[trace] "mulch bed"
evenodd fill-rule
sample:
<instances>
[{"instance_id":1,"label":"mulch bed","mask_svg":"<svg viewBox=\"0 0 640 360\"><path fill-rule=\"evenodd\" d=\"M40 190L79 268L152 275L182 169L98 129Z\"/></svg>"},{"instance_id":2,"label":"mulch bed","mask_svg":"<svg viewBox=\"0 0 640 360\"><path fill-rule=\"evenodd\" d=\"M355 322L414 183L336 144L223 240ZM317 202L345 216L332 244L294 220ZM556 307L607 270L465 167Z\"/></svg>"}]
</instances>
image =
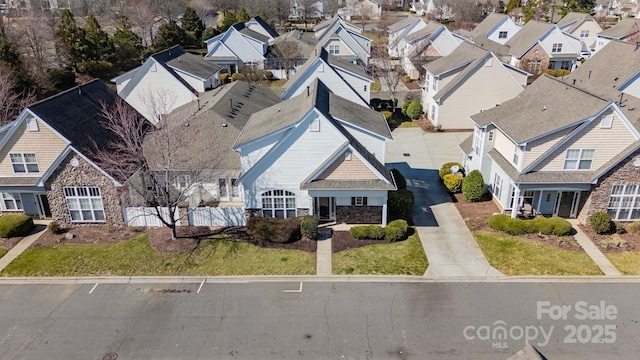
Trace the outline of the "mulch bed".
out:
<instances>
[{"instance_id":1,"label":"mulch bed","mask_svg":"<svg viewBox=\"0 0 640 360\"><path fill-rule=\"evenodd\" d=\"M462 193L451 195L452 200L466 223L468 228L472 231L483 231L499 233L488 226L487 222L490 216L500 212L498 208L491 198L491 194L486 194L481 202L470 203L466 202ZM561 237L550 235L527 234L516 237L533 241L542 242L557 247L568 250L582 252L583 250L572 237Z\"/></svg>"},{"instance_id":2,"label":"mulch bed","mask_svg":"<svg viewBox=\"0 0 640 360\"><path fill-rule=\"evenodd\" d=\"M615 233L611 234L596 234L590 226L586 225L580 225L581 230L585 233L602 252L611 253L631 251L640 251L640 234L629 232L627 232L620 234Z\"/></svg>"},{"instance_id":3,"label":"mulch bed","mask_svg":"<svg viewBox=\"0 0 640 360\"><path fill-rule=\"evenodd\" d=\"M420 90L421 88L418 82L416 81L411 81L409 82L403 82L403 83L409 91L410 90Z\"/></svg>"},{"instance_id":4,"label":"mulch bed","mask_svg":"<svg viewBox=\"0 0 640 360\"><path fill-rule=\"evenodd\" d=\"M66 239L64 234L54 234L47 231L31 246L35 248L63 244L96 244L107 245L129 240L143 233L148 234L150 246L155 250L162 253L187 251L195 249L201 241L211 235L225 235L233 239L250 243L265 248L302 250L309 252L315 252L317 247L316 241L305 239L286 244L277 244L265 242L261 243L252 237L244 227L177 227L177 239L172 240L170 228L165 227L143 228L118 228L103 226L80 226L72 228L70 232L75 236L71 239ZM22 238L12 238L10 239L0 239L0 247L4 245L3 241L18 243Z\"/></svg>"},{"instance_id":5,"label":"mulch bed","mask_svg":"<svg viewBox=\"0 0 640 360\"><path fill-rule=\"evenodd\" d=\"M362 240L354 238L349 231L334 231L331 238L332 253L334 253L345 250L361 247L374 244L386 244L387 242L383 240Z\"/></svg>"},{"instance_id":6,"label":"mulch bed","mask_svg":"<svg viewBox=\"0 0 640 360\"><path fill-rule=\"evenodd\" d=\"M24 237L15 237L11 238L0 238L0 248L2 248L6 250L10 250L21 241ZM44 229L46 225L41 225L37 224L34 229L27 236L38 232Z\"/></svg>"}]
</instances>

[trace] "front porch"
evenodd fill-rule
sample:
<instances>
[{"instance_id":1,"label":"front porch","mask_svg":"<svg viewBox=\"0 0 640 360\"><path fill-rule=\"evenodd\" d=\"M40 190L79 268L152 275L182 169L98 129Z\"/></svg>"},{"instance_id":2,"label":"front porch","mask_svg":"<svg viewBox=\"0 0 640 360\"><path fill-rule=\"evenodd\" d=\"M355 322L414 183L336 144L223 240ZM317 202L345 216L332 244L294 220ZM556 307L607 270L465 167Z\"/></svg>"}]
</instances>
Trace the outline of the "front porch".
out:
<instances>
[{"instance_id":1,"label":"front porch","mask_svg":"<svg viewBox=\"0 0 640 360\"><path fill-rule=\"evenodd\" d=\"M564 218L577 218L587 199L590 191L577 188L543 188L533 189L522 186L512 186L511 196L508 200L509 206L504 206L502 210L509 213L513 217L532 218L539 215L546 216L556 216Z\"/></svg>"}]
</instances>

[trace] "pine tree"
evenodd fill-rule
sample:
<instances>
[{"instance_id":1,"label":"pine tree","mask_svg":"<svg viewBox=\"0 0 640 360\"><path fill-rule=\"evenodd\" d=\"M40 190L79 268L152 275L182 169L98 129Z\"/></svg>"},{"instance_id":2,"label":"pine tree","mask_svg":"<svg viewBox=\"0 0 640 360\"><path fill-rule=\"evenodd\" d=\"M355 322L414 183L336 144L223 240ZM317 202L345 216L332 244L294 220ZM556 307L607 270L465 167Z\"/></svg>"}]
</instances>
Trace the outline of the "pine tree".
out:
<instances>
[{"instance_id":1,"label":"pine tree","mask_svg":"<svg viewBox=\"0 0 640 360\"><path fill-rule=\"evenodd\" d=\"M84 61L84 57L86 45L84 31L81 27L77 26L74 16L69 9L64 9L61 13L60 22L57 35L59 36L62 47L68 54L70 60L74 68L78 69L78 65Z\"/></svg>"},{"instance_id":2,"label":"pine tree","mask_svg":"<svg viewBox=\"0 0 640 360\"><path fill-rule=\"evenodd\" d=\"M198 46L201 46L201 41L202 35L205 29L204 23L193 8L187 7L183 15L181 22L183 31L184 29L191 39L191 42Z\"/></svg>"},{"instance_id":3,"label":"pine tree","mask_svg":"<svg viewBox=\"0 0 640 360\"><path fill-rule=\"evenodd\" d=\"M116 61L121 62L126 62L139 57L143 48L142 42L142 38L132 30L127 17L124 15L119 15L117 27L112 39L115 49L115 53Z\"/></svg>"},{"instance_id":4,"label":"pine tree","mask_svg":"<svg viewBox=\"0 0 640 360\"><path fill-rule=\"evenodd\" d=\"M237 22L236 16L234 12L228 10L224 12L224 15L220 29L221 32L224 32Z\"/></svg>"},{"instance_id":5,"label":"pine tree","mask_svg":"<svg viewBox=\"0 0 640 360\"><path fill-rule=\"evenodd\" d=\"M84 28L86 47L84 57L85 60L105 60L113 56L115 52L114 46L108 34L103 30L93 14L94 13L89 13L86 24Z\"/></svg>"},{"instance_id":6,"label":"pine tree","mask_svg":"<svg viewBox=\"0 0 640 360\"><path fill-rule=\"evenodd\" d=\"M160 50L165 49L171 47L175 45L180 45L185 46L187 42L187 35L183 29L179 27L175 21L171 20L170 21L161 25L159 29L158 34L154 40L154 47Z\"/></svg>"}]
</instances>

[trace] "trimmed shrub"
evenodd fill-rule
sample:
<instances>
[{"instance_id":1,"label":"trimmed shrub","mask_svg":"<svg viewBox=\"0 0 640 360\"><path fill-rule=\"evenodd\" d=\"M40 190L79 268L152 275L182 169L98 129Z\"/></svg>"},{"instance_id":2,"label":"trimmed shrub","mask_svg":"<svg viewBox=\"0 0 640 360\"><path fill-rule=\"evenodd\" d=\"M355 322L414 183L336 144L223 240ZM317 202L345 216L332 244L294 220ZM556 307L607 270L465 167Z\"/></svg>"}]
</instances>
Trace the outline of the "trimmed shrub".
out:
<instances>
[{"instance_id":1,"label":"trimmed shrub","mask_svg":"<svg viewBox=\"0 0 640 360\"><path fill-rule=\"evenodd\" d=\"M269 71L266 71L264 75L266 80L271 80L275 77L274 76L273 72Z\"/></svg>"},{"instance_id":2,"label":"trimmed shrub","mask_svg":"<svg viewBox=\"0 0 640 360\"><path fill-rule=\"evenodd\" d=\"M415 100L410 103L406 110L406 114L409 118L413 120L417 119L421 117L423 113L423 109L421 104L419 100Z\"/></svg>"},{"instance_id":3,"label":"trimmed shrub","mask_svg":"<svg viewBox=\"0 0 640 360\"><path fill-rule=\"evenodd\" d=\"M7 238L25 236L35 228L32 218L26 215L18 214L8 214L0 216L0 237Z\"/></svg>"},{"instance_id":4,"label":"trimmed shrub","mask_svg":"<svg viewBox=\"0 0 640 360\"><path fill-rule=\"evenodd\" d=\"M300 228L300 218L289 218L283 219L277 218L253 217L248 220L247 227L253 237L254 236L259 242L283 243L295 242L300 239L301 235Z\"/></svg>"},{"instance_id":5,"label":"trimmed shrub","mask_svg":"<svg viewBox=\"0 0 640 360\"><path fill-rule=\"evenodd\" d=\"M302 217L300 226L301 234L304 237L313 240L317 240L318 236L318 223L319 225L318 217L314 215L306 215Z\"/></svg>"},{"instance_id":6,"label":"trimmed shrub","mask_svg":"<svg viewBox=\"0 0 640 360\"><path fill-rule=\"evenodd\" d=\"M378 225L363 225L361 226L357 226L351 227L350 232L352 236L358 239L370 239L379 240L385 238L385 229Z\"/></svg>"},{"instance_id":7,"label":"trimmed shrub","mask_svg":"<svg viewBox=\"0 0 640 360\"><path fill-rule=\"evenodd\" d=\"M572 230L572 225L565 219L558 217L553 217L551 218L545 218L546 221L552 223L553 227L552 234L557 236L561 236L570 235Z\"/></svg>"},{"instance_id":8,"label":"trimmed shrub","mask_svg":"<svg viewBox=\"0 0 640 360\"><path fill-rule=\"evenodd\" d=\"M395 179L396 183L397 186L399 190L403 190L407 188L406 180L399 170L395 169L392 169L391 171Z\"/></svg>"},{"instance_id":9,"label":"trimmed shrub","mask_svg":"<svg viewBox=\"0 0 640 360\"><path fill-rule=\"evenodd\" d=\"M490 217L488 221L488 226L495 230L500 231L506 231L508 224L509 220L511 219L509 215L503 214L495 214Z\"/></svg>"},{"instance_id":10,"label":"trimmed shrub","mask_svg":"<svg viewBox=\"0 0 640 360\"><path fill-rule=\"evenodd\" d=\"M458 193L462 191L462 184L464 179L462 176L454 174L448 174L444 175L443 180L445 186L448 190L449 192L454 193Z\"/></svg>"},{"instance_id":11,"label":"trimmed shrub","mask_svg":"<svg viewBox=\"0 0 640 360\"><path fill-rule=\"evenodd\" d=\"M222 84L225 84L229 82L229 74L227 73L224 73L220 74L220 79Z\"/></svg>"},{"instance_id":12,"label":"trimmed shrub","mask_svg":"<svg viewBox=\"0 0 640 360\"><path fill-rule=\"evenodd\" d=\"M402 114L406 115L406 113L407 109L412 102L413 101L405 101L401 107L401 110Z\"/></svg>"},{"instance_id":13,"label":"trimmed shrub","mask_svg":"<svg viewBox=\"0 0 640 360\"><path fill-rule=\"evenodd\" d=\"M390 221L400 219L405 219L408 223L412 224L412 211L414 203L414 195L411 191L404 189L400 189L396 191L390 191L388 199L388 217Z\"/></svg>"},{"instance_id":14,"label":"trimmed shrub","mask_svg":"<svg viewBox=\"0 0 640 360\"><path fill-rule=\"evenodd\" d=\"M640 221L636 221L636 222L631 223L627 228L628 231L634 233L640 233Z\"/></svg>"},{"instance_id":15,"label":"trimmed shrub","mask_svg":"<svg viewBox=\"0 0 640 360\"><path fill-rule=\"evenodd\" d=\"M444 175L452 173L451 172L451 167L456 166L458 166L461 172L464 172L463 167L461 163L457 162L448 162L444 164L443 164L440 169L439 171L439 175L442 180L444 180Z\"/></svg>"},{"instance_id":16,"label":"trimmed shrub","mask_svg":"<svg viewBox=\"0 0 640 360\"><path fill-rule=\"evenodd\" d=\"M482 175L479 170L473 170L464 178L462 186L462 192L467 202L476 202L481 200L484 193L484 181Z\"/></svg>"},{"instance_id":17,"label":"trimmed shrub","mask_svg":"<svg viewBox=\"0 0 640 360\"><path fill-rule=\"evenodd\" d=\"M531 221L527 221L520 219L514 218L510 218L507 220L505 232L511 235L522 235L530 233L535 232L532 226L530 226Z\"/></svg>"},{"instance_id":18,"label":"trimmed shrub","mask_svg":"<svg viewBox=\"0 0 640 360\"><path fill-rule=\"evenodd\" d=\"M388 242L394 242L402 240L406 237L408 226L407 222L404 220L395 220L389 223L388 223L384 230L385 230L385 234L384 239Z\"/></svg>"},{"instance_id":19,"label":"trimmed shrub","mask_svg":"<svg viewBox=\"0 0 640 360\"><path fill-rule=\"evenodd\" d=\"M623 234L627 232L627 231L623 223L619 221L614 221L612 225L613 227L613 231L618 234Z\"/></svg>"},{"instance_id":20,"label":"trimmed shrub","mask_svg":"<svg viewBox=\"0 0 640 360\"><path fill-rule=\"evenodd\" d=\"M598 234L604 234L609 233L612 229L612 223L611 218L606 212L600 211L591 215L589 219L592 229Z\"/></svg>"},{"instance_id":21,"label":"trimmed shrub","mask_svg":"<svg viewBox=\"0 0 640 360\"><path fill-rule=\"evenodd\" d=\"M393 119L392 118L393 113L390 111L384 110L380 112L384 117L387 122L388 122Z\"/></svg>"},{"instance_id":22,"label":"trimmed shrub","mask_svg":"<svg viewBox=\"0 0 640 360\"><path fill-rule=\"evenodd\" d=\"M61 226L58 222L54 221L51 221L47 227L48 231L52 233L53 234L61 234L65 232L67 230Z\"/></svg>"},{"instance_id":23,"label":"trimmed shrub","mask_svg":"<svg viewBox=\"0 0 640 360\"><path fill-rule=\"evenodd\" d=\"M231 75L231 81L234 82L238 80L245 80L246 78L246 76L244 74L240 73L235 73Z\"/></svg>"}]
</instances>

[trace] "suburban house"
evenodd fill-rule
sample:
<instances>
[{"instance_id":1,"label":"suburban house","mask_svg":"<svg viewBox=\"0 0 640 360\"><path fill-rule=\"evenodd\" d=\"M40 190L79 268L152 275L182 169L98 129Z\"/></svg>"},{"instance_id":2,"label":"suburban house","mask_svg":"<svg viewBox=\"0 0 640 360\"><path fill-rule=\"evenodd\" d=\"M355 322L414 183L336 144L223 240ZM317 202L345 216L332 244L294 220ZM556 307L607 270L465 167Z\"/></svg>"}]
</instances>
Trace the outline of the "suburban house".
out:
<instances>
[{"instance_id":1,"label":"suburban house","mask_svg":"<svg viewBox=\"0 0 640 360\"><path fill-rule=\"evenodd\" d=\"M97 149L108 149L111 142L118 138L102 124L103 103L107 108L116 100L116 95L101 81L96 79L26 107L15 120L0 128L0 192L2 213L21 213L42 218L51 218L63 225L90 224L105 224L124 225L120 200L120 191L123 181L106 172L98 166Z\"/></svg>"},{"instance_id":2,"label":"suburban house","mask_svg":"<svg viewBox=\"0 0 640 360\"><path fill-rule=\"evenodd\" d=\"M225 32L205 41L207 48L207 53L204 58L212 63L224 67L229 74L237 73L245 65L262 67L265 60L268 47L268 41L274 37L251 29L244 23L236 23L230 27Z\"/></svg>"},{"instance_id":3,"label":"suburban house","mask_svg":"<svg viewBox=\"0 0 640 360\"><path fill-rule=\"evenodd\" d=\"M344 0L345 7L338 9L338 15L345 17L349 21L356 17L362 19L380 19L382 14L382 0Z\"/></svg>"},{"instance_id":4,"label":"suburban house","mask_svg":"<svg viewBox=\"0 0 640 360\"><path fill-rule=\"evenodd\" d=\"M390 57L395 57L399 59L401 47L400 42L408 35L418 31L426 27L427 23L421 18L409 15L405 18L393 24L388 27L388 47L387 51Z\"/></svg>"},{"instance_id":5,"label":"suburban house","mask_svg":"<svg viewBox=\"0 0 640 360\"><path fill-rule=\"evenodd\" d=\"M504 44L510 46L511 64L521 68L533 74L539 74L545 69L556 69L574 70L581 47L581 40L560 30L557 25L531 20L524 25L514 36Z\"/></svg>"},{"instance_id":6,"label":"suburban house","mask_svg":"<svg viewBox=\"0 0 640 360\"><path fill-rule=\"evenodd\" d=\"M330 54L323 48L318 48L318 56L307 61L283 86L283 92L280 97L284 100L287 100L309 91L309 87L313 84L316 78L321 80L335 96L339 96L352 102L369 108L371 85L373 81L372 77L364 72L359 66L340 59Z\"/></svg>"},{"instance_id":7,"label":"suburban house","mask_svg":"<svg viewBox=\"0 0 640 360\"><path fill-rule=\"evenodd\" d=\"M406 36L400 40L398 45L401 64L405 72L412 79L419 79L422 74L422 69L423 65L442 56L439 51L434 51L436 46L448 50L450 45L456 46L460 39L456 36L449 37L447 33L448 31L445 26L435 21L430 21L425 27ZM449 40L451 44L443 44L443 40ZM441 43L437 45L432 44L432 40Z\"/></svg>"},{"instance_id":8,"label":"suburban house","mask_svg":"<svg viewBox=\"0 0 640 360\"><path fill-rule=\"evenodd\" d=\"M244 225L245 221L242 188L238 183L241 167L240 156L231 148L251 115L281 101L270 88L250 84L243 81L236 81L217 90L204 93L197 102L186 104L174 110L165 121L170 128L166 133L162 130L152 132L146 136L144 145L150 171L155 175L155 181L150 183L171 186L185 196L185 205L180 207L180 223L196 226L215 226ZM150 216L130 216L135 213L128 208L127 217L129 225L147 225L143 222ZM148 204L134 194L130 198L128 206L144 209Z\"/></svg>"},{"instance_id":9,"label":"suburban house","mask_svg":"<svg viewBox=\"0 0 640 360\"><path fill-rule=\"evenodd\" d=\"M392 139L387 123L381 114L334 94L317 78L305 92L288 100L253 114L235 142L234 149L240 154L242 170L238 183L244 190L245 210L248 216L287 217L315 214L323 221L332 221L352 223L373 223L387 225L387 192L396 188L392 175L384 166L385 142Z\"/></svg>"},{"instance_id":10,"label":"suburban house","mask_svg":"<svg viewBox=\"0 0 640 360\"><path fill-rule=\"evenodd\" d=\"M329 52L329 54L336 56L344 60L367 67L371 53L371 40L361 34L361 28L354 32L354 25L342 20L338 15L328 22L328 27L323 23L313 28L319 45Z\"/></svg>"},{"instance_id":11,"label":"suburban house","mask_svg":"<svg viewBox=\"0 0 640 360\"><path fill-rule=\"evenodd\" d=\"M597 40L595 50L596 52L601 50L606 45L613 40L621 40L633 43L637 43L640 42L640 19L630 18L622 18L616 25L597 34Z\"/></svg>"},{"instance_id":12,"label":"suburban house","mask_svg":"<svg viewBox=\"0 0 640 360\"><path fill-rule=\"evenodd\" d=\"M581 51L591 51L595 49L596 45L597 34L603 31L602 29L596 20L588 14L576 12L570 12L561 19L556 25L564 32L580 39L582 43Z\"/></svg>"},{"instance_id":13,"label":"suburban house","mask_svg":"<svg viewBox=\"0 0 640 360\"><path fill-rule=\"evenodd\" d=\"M291 4L289 18L292 19L303 19L306 12L309 18L316 18L323 17L324 11L324 2L321 0L312 1L314 0L305 0L299 1L295 0L291 0Z\"/></svg>"},{"instance_id":14,"label":"suburban house","mask_svg":"<svg viewBox=\"0 0 640 360\"><path fill-rule=\"evenodd\" d=\"M252 31L263 35L269 38L270 41L278 37L279 35L275 29L271 26L263 19L259 16L255 16L248 21L244 24L247 29Z\"/></svg>"},{"instance_id":15,"label":"suburban house","mask_svg":"<svg viewBox=\"0 0 640 360\"><path fill-rule=\"evenodd\" d=\"M344 20L342 16L337 15L329 19L324 21L318 24L313 27L313 31L316 38L320 38L336 24L339 24L343 27L350 31L361 35L363 31L362 27Z\"/></svg>"},{"instance_id":16,"label":"suburban house","mask_svg":"<svg viewBox=\"0 0 640 360\"><path fill-rule=\"evenodd\" d=\"M275 79L289 79L309 58L314 56L315 49L318 43L317 39L311 33L298 30L292 30L269 41L269 47L265 66L265 70L271 71Z\"/></svg>"},{"instance_id":17,"label":"suburban house","mask_svg":"<svg viewBox=\"0 0 640 360\"><path fill-rule=\"evenodd\" d=\"M530 74L518 68L502 62L493 52L470 43L464 42L448 55L424 65L425 73L424 85L422 89L421 100L425 112L435 127L439 129L473 129L473 123L468 119L472 114L492 108L518 95L525 87Z\"/></svg>"},{"instance_id":18,"label":"suburban house","mask_svg":"<svg viewBox=\"0 0 640 360\"><path fill-rule=\"evenodd\" d=\"M170 112L175 108L197 99L198 94L217 87L221 84L220 77L221 67L206 61L200 57L192 54L186 53L182 47L176 46L151 55L141 66L110 80L116 84L118 95L124 99L148 120L153 123L157 122L159 116Z\"/></svg>"},{"instance_id":19,"label":"suburban house","mask_svg":"<svg viewBox=\"0 0 640 360\"><path fill-rule=\"evenodd\" d=\"M415 0L411 2L410 10L414 12L419 16L426 16L433 19L442 20L446 20L451 19L454 17L452 5L445 2L440 2L439 1L437 5L433 0Z\"/></svg>"},{"instance_id":20,"label":"suburban house","mask_svg":"<svg viewBox=\"0 0 640 360\"><path fill-rule=\"evenodd\" d=\"M506 14L490 13L484 20L477 25L471 33L473 41L477 37L483 37L503 45L517 33L521 28L521 26L517 24Z\"/></svg>"},{"instance_id":21,"label":"suburban house","mask_svg":"<svg viewBox=\"0 0 640 360\"><path fill-rule=\"evenodd\" d=\"M640 61L634 44L616 41L611 43L563 81L544 75L523 91L518 97L504 103L500 106L471 116L475 129L474 134L462 144L466 170L480 169L499 208L512 211L512 217L525 208L535 214L554 215L579 219L585 223L595 211L607 211L615 221L640 220L640 203L634 200L640 196L640 181L638 169L640 162L640 99L617 88L621 85L636 83Z\"/></svg>"}]
</instances>

